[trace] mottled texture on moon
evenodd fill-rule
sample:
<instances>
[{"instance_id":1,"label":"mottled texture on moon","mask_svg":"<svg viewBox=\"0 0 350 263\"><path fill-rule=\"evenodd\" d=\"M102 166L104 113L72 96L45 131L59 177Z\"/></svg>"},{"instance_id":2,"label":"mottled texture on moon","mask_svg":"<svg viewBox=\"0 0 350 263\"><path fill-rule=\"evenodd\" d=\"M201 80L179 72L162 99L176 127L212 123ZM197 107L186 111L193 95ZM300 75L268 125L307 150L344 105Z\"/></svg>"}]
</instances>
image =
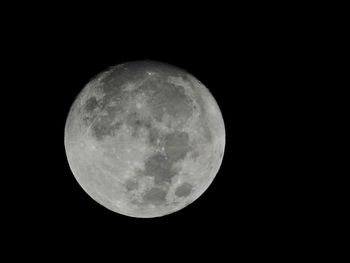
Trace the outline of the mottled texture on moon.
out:
<instances>
[{"instance_id":1,"label":"mottled texture on moon","mask_svg":"<svg viewBox=\"0 0 350 263\"><path fill-rule=\"evenodd\" d=\"M208 89L192 75L176 67L162 63L150 61L135 61L112 67L93 78L78 95L71 108L65 125L65 148L70 167L76 179L83 189L96 201L112 211L128 216L145 218L162 216L179 210L196 200L209 186L219 170L223 158L225 143L225 127L219 107Z\"/></svg>"}]
</instances>

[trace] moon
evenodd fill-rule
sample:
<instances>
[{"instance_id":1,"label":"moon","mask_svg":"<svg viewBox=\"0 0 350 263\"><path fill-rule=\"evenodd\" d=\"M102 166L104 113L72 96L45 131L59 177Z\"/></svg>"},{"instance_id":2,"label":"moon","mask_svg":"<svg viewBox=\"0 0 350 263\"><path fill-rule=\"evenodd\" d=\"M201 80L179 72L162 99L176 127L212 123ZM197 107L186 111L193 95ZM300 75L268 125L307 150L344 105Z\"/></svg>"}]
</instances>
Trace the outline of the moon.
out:
<instances>
[{"instance_id":1,"label":"moon","mask_svg":"<svg viewBox=\"0 0 350 263\"><path fill-rule=\"evenodd\" d=\"M160 217L180 210L194 201L205 192L215 177L222 163L225 145L225 130L224 121L218 105L211 93L202 83L189 73L172 65L153 61L134 61L111 67L90 80L78 95L71 107L65 124L64 144L69 165L74 176L86 193L101 205L117 213L128 216L142 218Z\"/></svg>"}]
</instances>

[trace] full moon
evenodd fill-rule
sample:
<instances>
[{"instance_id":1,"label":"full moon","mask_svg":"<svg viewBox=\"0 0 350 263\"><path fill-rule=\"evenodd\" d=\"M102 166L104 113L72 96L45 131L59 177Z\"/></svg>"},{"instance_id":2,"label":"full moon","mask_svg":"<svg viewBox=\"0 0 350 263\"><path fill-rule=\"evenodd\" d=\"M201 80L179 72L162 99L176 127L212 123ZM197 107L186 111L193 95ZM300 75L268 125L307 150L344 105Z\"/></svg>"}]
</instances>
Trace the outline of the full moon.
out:
<instances>
[{"instance_id":1,"label":"full moon","mask_svg":"<svg viewBox=\"0 0 350 263\"><path fill-rule=\"evenodd\" d=\"M86 193L101 205L115 212L128 216L142 218L160 217L177 211L190 204L203 194L212 182L218 171L222 162L225 145L225 127L221 112L213 96L203 84L188 72L168 64L152 61L134 61L112 67L94 77L81 91L71 107L65 124L64 144L69 165L75 178Z\"/></svg>"}]
</instances>

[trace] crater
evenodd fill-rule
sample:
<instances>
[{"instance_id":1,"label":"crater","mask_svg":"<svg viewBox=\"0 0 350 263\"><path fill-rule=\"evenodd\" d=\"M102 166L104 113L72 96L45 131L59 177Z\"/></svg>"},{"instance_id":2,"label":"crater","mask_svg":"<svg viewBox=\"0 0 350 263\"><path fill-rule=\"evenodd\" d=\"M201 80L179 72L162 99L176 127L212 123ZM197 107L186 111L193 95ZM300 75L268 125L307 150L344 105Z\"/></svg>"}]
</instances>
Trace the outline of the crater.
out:
<instances>
[{"instance_id":1,"label":"crater","mask_svg":"<svg viewBox=\"0 0 350 263\"><path fill-rule=\"evenodd\" d=\"M199 151L194 149L193 149L190 154L190 158L194 160L196 160L200 155Z\"/></svg>"},{"instance_id":2,"label":"crater","mask_svg":"<svg viewBox=\"0 0 350 263\"><path fill-rule=\"evenodd\" d=\"M102 140L103 139L107 136L114 136L116 133L120 128L122 124L122 122L113 122L113 120L110 120L109 116L102 116L100 120L94 122L91 127L92 133L94 137L98 140Z\"/></svg>"},{"instance_id":3,"label":"crater","mask_svg":"<svg viewBox=\"0 0 350 263\"><path fill-rule=\"evenodd\" d=\"M107 124L103 122L96 122L91 126L93 135L96 139L101 140L106 136L108 135L112 135L112 131L108 124Z\"/></svg>"},{"instance_id":4,"label":"crater","mask_svg":"<svg viewBox=\"0 0 350 263\"><path fill-rule=\"evenodd\" d=\"M143 200L145 203L149 203L157 205L161 204L165 202L165 198L167 193L163 190L160 188L154 187L150 189L143 195Z\"/></svg>"},{"instance_id":5,"label":"crater","mask_svg":"<svg viewBox=\"0 0 350 263\"><path fill-rule=\"evenodd\" d=\"M175 132L167 134L165 138L165 150L166 154L169 159L169 160L174 162L184 158L189 150L190 150L189 141L189 137L188 133L179 131L175 131Z\"/></svg>"},{"instance_id":6,"label":"crater","mask_svg":"<svg viewBox=\"0 0 350 263\"><path fill-rule=\"evenodd\" d=\"M193 110L192 101L185 93L184 87L172 84L168 82L162 78L154 78L145 83L144 89L149 91L149 104L151 108L152 114L157 121L162 121L163 116L166 112L169 116L184 122L192 115Z\"/></svg>"},{"instance_id":7,"label":"crater","mask_svg":"<svg viewBox=\"0 0 350 263\"><path fill-rule=\"evenodd\" d=\"M212 140L212 134L208 124L205 118L204 120L203 118L202 123L203 135L206 140L206 142L210 143Z\"/></svg>"},{"instance_id":8,"label":"crater","mask_svg":"<svg viewBox=\"0 0 350 263\"><path fill-rule=\"evenodd\" d=\"M186 182L180 185L180 186L176 188L175 195L179 197L185 197L189 195L192 191L193 186L190 184Z\"/></svg>"},{"instance_id":9,"label":"crater","mask_svg":"<svg viewBox=\"0 0 350 263\"><path fill-rule=\"evenodd\" d=\"M137 112L131 112L127 115L126 119L126 123L131 126L134 127L139 124L140 124L141 120L140 122L140 117Z\"/></svg>"},{"instance_id":10,"label":"crater","mask_svg":"<svg viewBox=\"0 0 350 263\"><path fill-rule=\"evenodd\" d=\"M157 184L162 184L167 182L171 182L172 177L173 177L178 173L172 167L173 163L168 160L164 155L160 153L156 153L148 158L145 163L145 170L143 171L144 175L154 177L154 183Z\"/></svg>"},{"instance_id":11,"label":"crater","mask_svg":"<svg viewBox=\"0 0 350 263\"><path fill-rule=\"evenodd\" d=\"M150 145L153 146L157 146L159 145L158 140L160 136L159 131L155 128L151 127L149 130L148 136L149 142Z\"/></svg>"},{"instance_id":12,"label":"crater","mask_svg":"<svg viewBox=\"0 0 350 263\"><path fill-rule=\"evenodd\" d=\"M135 137L137 137L140 129L150 129L152 125L151 126L151 121L141 116L140 115L139 113L134 111L134 112L129 113L126 118L126 124L130 126L132 130L132 135Z\"/></svg>"},{"instance_id":13,"label":"crater","mask_svg":"<svg viewBox=\"0 0 350 263\"><path fill-rule=\"evenodd\" d=\"M102 89L102 91L107 95L104 97L118 97L121 91L122 86L129 80L130 80L130 75L129 77L125 68L119 67L113 67L108 70L108 72L105 77L101 80L102 84L100 88Z\"/></svg>"},{"instance_id":14,"label":"crater","mask_svg":"<svg viewBox=\"0 0 350 263\"><path fill-rule=\"evenodd\" d=\"M106 136L111 136L115 135L120 128L122 124L122 120L116 120L117 114L122 110L123 106L119 104L112 106L106 106L104 110L98 111L91 114L86 115L84 120L87 127L91 126L92 135L98 140L102 140Z\"/></svg>"},{"instance_id":15,"label":"crater","mask_svg":"<svg viewBox=\"0 0 350 263\"><path fill-rule=\"evenodd\" d=\"M92 113L98 106L98 102L96 98L97 97L92 97L88 99L85 104L85 111L89 113Z\"/></svg>"},{"instance_id":16,"label":"crater","mask_svg":"<svg viewBox=\"0 0 350 263\"><path fill-rule=\"evenodd\" d=\"M125 184L125 188L129 191L137 190L139 186L139 184L136 180L132 179L130 179L130 178L126 180Z\"/></svg>"},{"instance_id":17,"label":"crater","mask_svg":"<svg viewBox=\"0 0 350 263\"><path fill-rule=\"evenodd\" d=\"M200 124L202 131L202 133L206 141L206 142L210 143L212 140L212 134L211 130L207 121L208 115L208 113L206 109L206 105L200 93L195 93L196 100L198 105L200 109L200 117L199 115L200 120Z\"/></svg>"},{"instance_id":18,"label":"crater","mask_svg":"<svg viewBox=\"0 0 350 263\"><path fill-rule=\"evenodd\" d=\"M122 87L127 83L131 83L139 81L147 76L147 62L139 61L137 62L131 62L116 66L112 67L106 71L109 71L104 78L100 81L103 83L102 88L106 95L112 97L118 97Z\"/></svg>"},{"instance_id":19,"label":"crater","mask_svg":"<svg viewBox=\"0 0 350 263\"><path fill-rule=\"evenodd\" d=\"M86 126L90 126L90 124L94 121L97 116L100 109L100 103L98 99L95 97L93 96L89 98L84 102L82 107L80 111L81 111L81 118L83 122Z\"/></svg>"}]
</instances>

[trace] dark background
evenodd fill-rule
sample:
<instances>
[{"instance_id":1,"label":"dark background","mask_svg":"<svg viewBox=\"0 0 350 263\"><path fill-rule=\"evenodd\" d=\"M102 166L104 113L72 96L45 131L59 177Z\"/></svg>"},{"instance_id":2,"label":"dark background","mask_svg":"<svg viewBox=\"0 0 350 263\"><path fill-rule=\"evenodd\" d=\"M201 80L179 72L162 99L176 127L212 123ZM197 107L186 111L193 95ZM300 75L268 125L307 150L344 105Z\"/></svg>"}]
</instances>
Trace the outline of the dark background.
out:
<instances>
[{"instance_id":1,"label":"dark background","mask_svg":"<svg viewBox=\"0 0 350 263\"><path fill-rule=\"evenodd\" d=\"M8 76L18 107L11 112L20 118L20 128L15 132L20 150L12 154L22 161L11 164L20 180L15 180L18 206L11 206L10 221L14 225L13 243L31 244L54 255L66 254L71 249L89 255L101 247L104 254L124 254L132 260L136 257L167 259L187 255L213 256L218 260L219 256L254 255L277 249L284 250L284 240L298 236L299 224L306 219L295 213L300 188L294 189L295 182L300 183L294 164L299 160L288 151L297 144L297 135L302 131L293 126L293 111L299 104L293 98L303 92L296 83L295 76L305 74L304 68L294 65L300 60L300 49L310 48L306 42L294 37L297 30L293 21L283 17L288 13L281 12L272 17L261 12L257 5L246 8L231 7L191 9L186 4L176 11L175 4L163 7L157 6L152 13L140 6L136 10L118 6L108 12L100 13L99 6L88 11L79 9L59 9L49 6L47 11L21 17L7 32L5 55L10 57L11 71ZM129 61L147 59L169 63L186 70L199 79L213 94L222 112L226 130L226 145L224 157L220 170L210 187L198 200L180 211L160 218L140 219L123 216L108 210L95 202L80 187L69 168L64 149L64 125L70 107L78 93L91 78L108 67ZM13 128L19 121L12 118Z\"/></svg>"}]
</instances>

